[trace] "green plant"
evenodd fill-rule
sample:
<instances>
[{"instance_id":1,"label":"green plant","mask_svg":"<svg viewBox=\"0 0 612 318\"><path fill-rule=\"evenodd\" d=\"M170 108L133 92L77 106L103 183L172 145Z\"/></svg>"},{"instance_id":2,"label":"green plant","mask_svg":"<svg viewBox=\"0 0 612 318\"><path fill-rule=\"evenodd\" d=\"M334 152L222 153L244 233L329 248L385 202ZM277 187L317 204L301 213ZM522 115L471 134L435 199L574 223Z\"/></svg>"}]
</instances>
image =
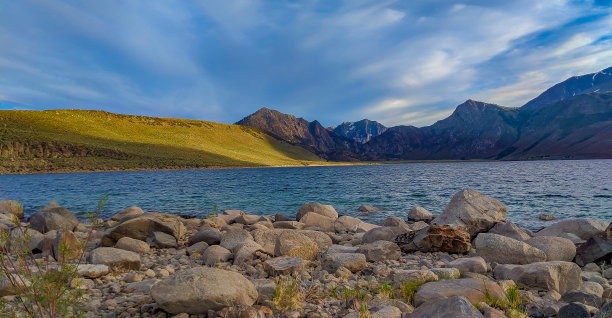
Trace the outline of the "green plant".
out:
<instances>
[{"instance_id":1,"label":"green plant","mask_svg":"<svg viewBox=\"0 0 612 318\"><path fill-rule=\"evenodd\" d=\"M359 314L359 318L369 318L370 316L370 312L368 307L366 303L362 303L360 306Z\"/></svg>"},{"instance_id":2,"label":"green plant","mask_svg":"<svg viewBox=\"0 0 612 318\"><path fill-rule=\"evenodd\" d=\"M374 292L378 295L389 299L395 299L395 296L396 292L393 286L393 282L386 282L382 281L384 282L379 282L377 286L374 288Z\"/></svg>"},{"instance_id":3,"label":"green plant","mask_svg":"<svg viewBox=\"0 0 612 318\"><path fill-rule=\"evenodd\" d=\"M357 286L353 287L346 287L341 289L340 294L342 299L345 299L354 298L361 302L368 299L370 295L368 291L364 289L362 289Z\"/></svg>"},{"instance_id":4,"label":"green plant","mask_svg":"<svg viewBox=\"0 0 612 318\"><path fill-rule=\"evenodd\" d=\"M206 217L207 219L211 219L216 217L219 215L215 213L208 213Z\"/></svg>"},{"instance_id":5,"label":"green plant","mask_svg":"<svg viewBox=\"0 0 612 318\"><path fill-rule=\"evenodd\" d=\"M294 277L288 276L281 276L276 279L276 284L274 292L272 297L271 304L273 308L280 311L293 310L301 308L304 300L304 296L300 290L298 281Z\"/></svg>"},{"instance_id":6,"label":"green plant","mask_svg":"<svg viewBox=\"0 0 612 318\"><path fill-rule=\"evenodd\" d=\"M413 303L414 295L418 289L423 283L419 283L412 281L405 281L401 283L400 288L400 295L410 303Z\"/></svg>"},{"instance_id":7,"label":"green plant","mask_svg":"<svg viewBox=\"0 0 612 318\"><path fill-rule=\"evenodd\" d=\"M12 220L15 227L12 234L7 231L0 231L0 278L8 282L15 296L13 300L8 302L4 301L0 303L0 316L15 317L39 317L44 318L67 317L79 317L84 315L79 311L85 293L84 289L76 288L79 284L75 278L78 267L84 256L84 248L91 238L94 228L99 225L98 218L109 196L105 195L98 203L96 211L87 214L92 223L84 241L73 244L61 243L58 247L57 261L50 260L48 255L43 259L36 259L32 253L30 245L32 238L28 232L29 227L24 227L15 215Z\"/></svg>"},{"instance_id":8,"label":"green plant","mask_svg":"<svg viewBox=\"0 0 612 318\"><path fill-rule=\"evenodd\" d=\"M328 294L333 298L335 299L339 299L339 297L338 288L336 284L331 284L329 290Z\"/></svg>"},{"instance_id":9,"label":"green plant","mask_svg":"<svg viewBox=\"0 0 612 318\"><path fill-rule=\"evenodd\" d=\"M513 318L526 317L526 312L524 307L525 299L521 292L517 286L511 286L506 291L505 299L502 299L492 296L488 290L486 290L484 295L485 299L485 303L490 306L504 311L507 316Z\"/></svg>"}]
</instances>

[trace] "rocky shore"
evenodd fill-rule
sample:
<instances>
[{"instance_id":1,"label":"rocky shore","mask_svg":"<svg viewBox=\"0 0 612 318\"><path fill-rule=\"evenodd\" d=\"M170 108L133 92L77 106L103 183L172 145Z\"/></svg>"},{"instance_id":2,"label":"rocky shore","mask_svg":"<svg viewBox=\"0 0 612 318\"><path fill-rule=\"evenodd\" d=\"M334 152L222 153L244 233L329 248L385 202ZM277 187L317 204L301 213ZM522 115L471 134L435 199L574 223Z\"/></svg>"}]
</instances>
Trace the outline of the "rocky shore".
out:
<instances>
[{"instance_id":1,"label":"rocky shore","mask_svg":"<svg viewBox=\"0 0 612 318\"><path fill-rule=\"evenodd\" d=\"M453 196L445 210L440 215L433 215L421 206L410 209L405 218L390 217L379 225L366 223L355 217L340 216L332 206L305 202L292 220L284 215L250 215L238 210L227 210L204 219L188 218L129 207L117 213L94 230L92 238L84 248L85 261L78 266L78 278L73 281L75 288L84 288L87 293L82 309L88 317L372 317L557 317L561 318L612 317L612 225L609 220L569 219L556 222L535 233L507 221L506 207L496 199L473 190L463 190ZM58 258L58 245L76 246L85 239L93 224L79 221L72 213L52 201L46 208L21 221L32 238L30 248L36 257ZM11 232L12 238L23 234L8 219L19 213L16 201L0 201L0 229ZM6 279L0 279L0 297L9 302L15 298ZM376 213L376 207L363 206L364 213Z\"/></svg>"}]
</instances>

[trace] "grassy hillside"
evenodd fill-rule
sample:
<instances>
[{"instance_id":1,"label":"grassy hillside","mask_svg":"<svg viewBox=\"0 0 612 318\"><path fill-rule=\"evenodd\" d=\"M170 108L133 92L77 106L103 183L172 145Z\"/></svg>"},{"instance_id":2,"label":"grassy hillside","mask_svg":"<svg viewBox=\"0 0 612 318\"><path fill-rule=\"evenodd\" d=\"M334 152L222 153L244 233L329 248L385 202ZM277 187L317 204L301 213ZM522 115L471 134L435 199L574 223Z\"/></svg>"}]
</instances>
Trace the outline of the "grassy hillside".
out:
<instances>
[{"instance_id":1,"label":"grassy hillside","mask_svg":"<svg viewBox=\"0 0 612 318\"><path fill-rule=\"evenodd\" d=\"M255 128L193 120L122 115L99 111L75 110L19 111L5 110L0 112L0 173L50 172L55 171L78 171L223 167L242 167L319 164L321 159L305 150L274 138Z\"/></svg>"}]
</instances>

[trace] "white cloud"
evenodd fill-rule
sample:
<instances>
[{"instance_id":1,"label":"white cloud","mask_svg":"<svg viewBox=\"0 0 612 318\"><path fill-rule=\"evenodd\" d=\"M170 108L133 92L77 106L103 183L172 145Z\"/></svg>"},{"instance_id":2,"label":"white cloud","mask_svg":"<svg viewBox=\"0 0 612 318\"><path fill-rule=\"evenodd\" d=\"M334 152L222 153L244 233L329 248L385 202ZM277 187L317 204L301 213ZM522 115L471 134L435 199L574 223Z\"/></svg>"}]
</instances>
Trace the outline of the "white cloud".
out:
<instances>
[{"instance_id":1,"label":"white cloud","mask_svg":"<svg viewBox=\"0 0 612 318\"><path fill-rule=\"evenodd\" d=\"M590 44L595 40L588 34L584 33L580 33L574 35L568 40L560 45L557 49L552 52L551 56L554 57L560 56L577 49L585 46Z\"/></svg>"}]
</instances>

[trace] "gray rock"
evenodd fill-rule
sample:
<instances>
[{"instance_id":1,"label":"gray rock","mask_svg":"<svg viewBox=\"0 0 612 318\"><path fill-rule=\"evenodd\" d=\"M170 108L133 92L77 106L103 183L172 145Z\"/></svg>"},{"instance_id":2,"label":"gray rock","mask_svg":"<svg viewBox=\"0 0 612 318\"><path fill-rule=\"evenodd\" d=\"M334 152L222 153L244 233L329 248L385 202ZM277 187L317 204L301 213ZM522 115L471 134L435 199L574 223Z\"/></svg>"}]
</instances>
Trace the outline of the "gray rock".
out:
<instances>
[{"instance_id":1,"label":"gray rock","mask_svg":"<svg viewBox=\"0 0 612 318\"><path fill-rule=\"evenodd\" d=\"M401 251L398 245L392 242L381 240L370 243L362 245L355 252L365 254L367 261L374 262L389 260L398 260L401 255Z\"/></svg>"},{"instance_id":2,"label":"gray rock","mask_svg":"<svg viewBox=\"0 0 612 318\"><path fill-rule=\"evenodd\" d=\"M430 268L431 272L435 274L439 279L457 279L460 277L461 273L459 269L455 268Z\"/></svg>"},{"instance_id":3,"label":"gray rock","mask_svg":"<svg viewBox=\"0 0 612 318\"><path fill-rule=\"evenodd\" d=\"M117 248L134 252L141 254L146 253L150 251L150 246L146 242L138 240L128 237L124 237L120 239L119 239L115 245L115 248Z\"/></svg>"},{"instance_id":4,"label":"gray rock","mask_svg":"<svg viewBox=\"0 0 612 318\"><path fill-rule=\"evenodd\" d=\"M371 205L363 204L365 205L361 205L358 209L358 211L367 213L374 212L378 212L383 211L381 208L375 207Z\"/></svg>"},{"instance_id":5,"label":"gray rock","mask_svg":"<svg viewBox=\"0 0 612 318\"><path fill-rule=\"evenodd\" d=\"M273 227L275 228L282 229L304 229L306 225L303 223L296 221L277 221L273 223Z\"/></svg>"},{"instance_id":6,"label":"gray rock","mask_svg":"<svg viewBox=\"0 0 612 318\"><path fill-rule=\"evenodd\" d=\"M499 280L510 279L523 286L547 290L553 290L562 294L573 289L579 290L582 286L581 271L580 267L574 263L559 261L552 261L550 262L542 262L524 265L497 265L494 270L495 277Z\"/></svg>"},{"instance_id":7,"label":"gray rock","mask_svg":"<svg viewBox=\"0 0 612 318\"><path fill-rule=\"evenodd\" d=\"M140 208L136 206L132 206L125 209L115 214L111 217L111 220L116 221L122 221L124 218L129 217L133 217L139 215L144 214L144 211Z\"/></svg>"},{"instance_id":8,"label":"gray rock","mask_svg":"<svg viewBox=\"0 0 612 318\"><path fill-rule=\"evenodd\" d=\"M153 286L161 280L157 279L147 279L149 280L144 280L139 282L135 282L126 284L126 288L128 291L132 291L137 290L141 292L146 295L149 295Z\"/></svg>"},{"instance_id":9,"label":"gray rock","mask_svg":"<svg viewBox=\"0 0 612 318\"><path fill-rule=\"evenodd\" d=\"M29 228L25 228L25 236L24 233L24 228L20 228L16 227L11 230L10 239L13 245L16 242L25 242L25 238L29 237L29 245L30 251L36 251L34 250L42 251L42 242L45 237L46 236L36 230Z\"/></svg>"},{"instance_id":10,"label":"gray rock","mask_svg":"<svg viewBox=\"0 0 612 318\"><path fill-rule=\"evenodd\" d=\"M143 241L146 241L150 234L154 232L163 232L174 236L178 241L185 235L186 229L180 217L174 215L151 212L147 212L132 218L128 218L109 229L103 237L101 242L103 246L114 246L119 239L123 237L129 237Z\"/></svg>"},{"instance_id":11,"label":"gray rock","mask_svg":"<svg viewBox=\"0 0 612 318\"><path fill-rule=\"evenodd\" d=\"M498 234L504 236L512 238L521 241L527 240L532 237L525 231L511 222L500 222L495 225L488 233Z\"/></svg>"},{"instance_id":12,"label":"gray rock","mask_svg":"<svg viewBox=\"0 0 612 318\"><path fill-rule=\"evenodd\" d=\"M281 256L275 258L269 259L264 262L264 269L268 274L272 276L283 275L287 275L299 272L304 268L305 264L304 260L298 257Z\"/></svg>"},{"instance_id":13,"label":"gray rock","mask_svg":"<svg viewBox=\"0 0 612 318\"><path fill-rule=\"evenodd\" d=\"M337 233L352 233L356 232L362 222L360 219L354 217L346 216L341 216L335 220L334 224L334 228Z\"/></svg>"},{"instance_id":14,"label":"gray rock","mask_svg":"<svg viewBox=\"0 0 612 318\"><path fill-rule=\"evenodd\" d=\"M147 239L147 243L152 247L157 248L175 248L178 246L176 238L173 236L163 232L152 232Z\"/></svg>"},{"instance_id":15,"label":"gray rock","mask_svg":"<svg viewBox=\"0 0 612 318\"><path fill-rule=\"evenodd\" d=\"M401 310L394 306L388 305L381 308L374 312L371 316L371 318L401 318L402 314Z\"/></svg>"},{"instance_id":16,"label":"gray rock","mask_svg":"<svg viewBox=\"0 0 612 318\"><path fill-rule=\"evenodd\" d=\"M469 189L461 191L454 195L450 202L443 212L431 222L435 224L450 224L465 228L473 237L480 232L485 232L492 228L496 223L506 221L506 206L499 201L489 196L482 194L475 190Z\"/></svg>"},{"instance_id":17,"label":"gray rock","mask_svg":"<svg viewBox=\"0 0 612 318\"><path fill-rule=\"evenodd\" d=\"M407 219L413 221L420 221L429 222L434 219L434 215L424 208L419 206L412 208L409 212L407 216Z\"/></svg>"},{"instance_id":18,"label":"gray rock","mask_svg":"<svg viewBox=\"0 0 612 318\"><path fill-rule=\"evenodd\" d=\"M197 267L181 271L155 284L151 290L151 295L160 308L170 313L206 314L209 310L217 311L230 306L251 306L259 296L254 285L242 275L238 273L214 268Z\"/></svg>"},{"instance_id":19,"label":"gray rock","mask_svg":"<svg viewBox=\"0 0 612 318\"><path fill-rule=\"evenodd\" d=\"M326 253L321 260L321 264L324 269L331 273L336 272L337 268L344 267L354 273L361 270L367 267L367 264L365 255L360 253L336 253L330 254Z\"/></svg>"},{"instance_id":20,"label":"gray rock","mask_svg":"<svg viewBox=\"0 0 612 318\"><path fill-rule=\"evenodd\" d=\"M218 245L212 245L205 250L202 255L201 258L204 264L210 266L214 266L219 263L226 262L232 258L232 252L227 249Z\"/></svg>"},{"instance_id":21,"label":"gray rock","mask_svg":"<svg viewBox=\"0 0 612 318\"><path fill-rule=\"evenodd\" d=\"M253 237L248 231L244 230L232 230L234 231L229 231L224 234L222 239L219 245L231 251L234 251L236 247L243 244L247 241L253 241Z\"/></svg>"},{"instance_id":22,"label":"gray rock","mask_svg":"<svg viewBox=\"0 0 612 318\"><path fill-rule=\"evenodd\" d=\"M256 223L260 221L262 216L254 215L243 214L234 219L235 224L236 223L239 223L245 225L251 225Z\"/></svg>"},{"instance_id":23,"label":"gray rock","mask_svg":"<svg viewBox=\"0 0 612 318\"><path fill-rule=\"evenodd\" d=\"M417 291L414 296L414 305L418 307L424 303L455 296L462 296L467 298L472 303L477 303L485 300L485 293L488 292L493 298L504 299L505 293L498 284L492 281L486 281L470 278L464 278L462 279L436 281L423 284Z\"/></svg>"},{"instance_id":24,"label":"gray rock","mask_svg":"<svg viewBox=\"0 0 612 318\"><path fill-rule=\"evenodd\" d=\"M408 317L413 318L483 318L483 316L471 303L467 298L460 296L452 296L452 297L440 299L423 304L414 310Z\"/></svg>"},{"instance_id":25,"label":"gray rock","mask_svg":"<svg viewBox=\"0 0 612 318\"><path fill-rule=\"evenodd\" d=\"M578 303L572 303L564 306L560 308L557 318L590 318L590 314L586 307L582 304Z\"/></svg>"},{"instance_id":26,"label":"gray rock","mask_svg":"<svg viewBox=\"0 0 612 318\"><path fill-rule=\"evenodd\" d=\"M335 231L334 224L336 218L329 217L313 212L309 212L300 217L300 222L305 224L307 228L310 227L314 227L322 229L326 231L330 231L331 232Z\"/></svg>"},{"instance_id":27,"label":"gray rock","mask_svg":"<svg viewBox=\"0 0 612 318\"><path fill-rule=\"evenodd\" d=\"M270 230L256 230L252 232L253 238L256 242L262 246L263 250L270 254L274 254L274 251L277 239L280 235L286 232L294 232L299 233L308 237L319 246L319 250L325 250L332 245L332 241L330 237L326 234L322 232L309 230L300 230L278 229L272 229Z\"/></svg>"},{"instance_id":28,"label":"gray rock","mask_svg":"<svg viewBox=\"0 0 612 318\"><path fill-rule=\"evenodd\" d=\"M599 297L602 297L604 290L604 289L601 284L591 281L583 281L582 291L586 292L587 293L595 295Z\"/></svg>"},{"instance_id":29,"label":"gray rock","mask_svg":"<svg viewBox=\"0 0 612 318\"><path fill-rule=\"evenodd\" d=\"M384 227L378 227L372 229L368 231L363 235L362 242L363 244L372 243L381 240L389 241L393 242L396 236L406 231L400 228Z\"/></svg>"},{"instance_id":30,"label":"gray rock","mask_svg":"<svg viewBox=\"0 0 612 318\"><path fill-rule=\"evenodd\" d=\"M535 233L535 236L558 236L563 233L571 233L576 235L582 239L587 240L592 237L605 232L609 222L585 218L576 218L574 219L567 219L553 224Z\"/></svg>"},{"instance_id":31,"label":"gray rock","mask_svg":"<svg viewBox=\"0 0 612 318\"><path fill-rule=\"evenodd\" d=\"M265 301L271 299L274 293L276 286L274 280L270 279L253 279L251 281L255 287L259 295L260 302L261 301Z\"/></svg>"},{"instance_id":32,"label":"gray rock","mask_svg":"<svg viewBox=\"0 0 612 318\"><path fill-rule=\"evenodd\" d=\"M485 261L482 257L476 256L477 257L461 258L452 261L447 265L450 267L456 268L462 272L470 272L484 274L488 271L487 265Z\"/></svg>"},{"instance_id":33,"label":"gray rock","mask_svg":"<svg viewBox=\"0 0 612 318\"><path fill-rule=\"evenodd\" d=\"M540 250L526 243L507 237L496 234L488 233L479 233L473 243L478 255L482 257L488 262L493 262L503 264L527 264L546 261L546 254Z\"/></svg>"},{"instance_id":34,"label":"gray rock","mask_svg":"<svg viewBox=\"0 0 612 318\"><path fill-rule=\"evenodd\" d=\"M288 231L278 236L275 246L274 253L275 256L286 256L299 257L305 260L313 260L319 252L319 246L308 237L298 232Z\"/></svg>"},{"instance_id":35,"label":"gray rock","mask_svg":"<svg viewBox=\"0 0 612 318\"><path fill-rule=\"evenodd\" d=\"M382 226L387 227L398 227L403 228L407 230L412 230L408 224L402 219L398 217L388 217L388 218L384 220L381 224Z\"/></svg>"},{"instance_id":36,"label":"gray rock","mask_svg":"<svg viewBox=\"0 0 612 318\"><path fill-rule=\"evenodd\" d=\"M353 246L335 245L331 245L325 252L330 254L333 253L356 253L359 247L357 246Z\"/></svg>"},{"instance_id":37,"label":"gray rock","mask_svg":"<svg viewBox=\"0 0 612 318\"><path fill-rule=\"evenodd\" d=\"M190 246L199 242L205 242L209 245L219 244L222 238L223 238L223 234L217 229L209 226L205 226L197 232L190 236L188 240L188 245Z\"/></svg>"},{"instance_id":38,"label":"gray rock","mask_svg":"<svg viewBox=\"0 0 612 318\"><path fill-rule=\"evenodd\" d=\"M254 241L247 241L237 248L234 257L234 265L241 265L256 258L256 252L262 250L262 247Z\"/></svg>"},{"instance_id":39,"label":"gray rock","mask_svg":"<svg viewBox=\"0 0 612 318\"><path fill-rule=\"evenodd\" d=\"M576 254L576 248L573 242L565 238L558 237L554 236L537 236L524 241L528 244L544 252L546 256L547 261L572 261Z\"/></svg>"},{"instance_id":40,"label":"gray rock","mask_svg":"<svg viewBox=\"0 0 612 318\"><path fill-rule=\"evenodd\" d=\"M571 290L562 295L560 301L567 303L571 303L575 302L594 307L598 308L602 306L604 302L602 298L596 295L576 290Z\"/></svg>"},{"instance_id":41,"label":"gray rock","mask_svg":"<svg viewBox=\"0 0 612 318\"><path fill-rule=\"evenodd\" d=\"M56 208L52 208L46 211L41 211L37 212L30 217L29 221L32 228L42 233L45 233L52 230L61 231L73 231L79 223L76 217L68 210L62 207L58 207Z\"/></svg>"},{"instance_id":42,"label":"gray rock","mask_svg":"<svg viewBox=\"0 0 612 318\"><path fill-rule=\"evenodd\" d=\"M192 255L197 254L202 255L202 254L209 246L206 242L202 241L197 243L196 243L186 248L187 253L188 255Z\"/></svg>"},{"instance_id":43,"label":"gray rock","mask_svg":"<svg viewBox=\"0 0 612 318\"><path fill-rule=\"evenodd\" d=\"M543 213L538 216L539 219L545 221L550 221L557 220L557 217L553 216L549 214Z\"/></svg>"},{"instance_id":44,"label":"gray rock","mask_svg":"<svg viewBox=\"0 0 612 318\"><path fill-rule=\"evenodd\" d=\"M589 263L601 261L605 261L610 262L612 259L612 240L605 240L601 238L597 237L591 237L588 241L577 248L575 260L577 264L582 266Z\"/></svg>"},{"instance_id":45,"label":"gray rock","mask_svg":"<svg viewBox=\"0 0 612 318\"><path fill-rule=\"evenodd\" d=\"M107 265L99 264L80 264L77 268L77 274L84 277L91 278L98 278L103 276L109 273L110 269Z\"/></svg>"},{"instance_id":46,"label":"gray rock","mask_svg":"<svg viewBox=\"0 0 612 318\"><path fill-rule=\"evenodd\" d=\"M107 247L101 247L93 250L90 254L89 260L93 264L102 264L107 265L110 269L114 271L135 270L139 270L141 265L141 260L139 254L133 252L115 248Z\"/></svg>"},{"instance_id":47,"label":"gray rock","mask_svg":"<svg viewBox=\"0 0 612 318\"><path fill-rule=\"evenodd\" d=\"M392 272L394 287L398 288L405 282L412 282L416 284L421 284L432 281L436 281L440 278L430 270L426 269L416 270L409 270L397 269Z\"/></svg>"},{"instance_id":48,"label":"gray rock","mask_svg":"<svg viewBox=\"0 0 612 318\"><path fill-rule=\"evenodd\" d=\"M338 218L338 214L334 208L330 205L324 205L319 203L313 202L309 202L303 204L299 210L296 215L296 220L301 222L301 218L308 213L311 212L334 219Z\"/></svg>"}]
</instances>

